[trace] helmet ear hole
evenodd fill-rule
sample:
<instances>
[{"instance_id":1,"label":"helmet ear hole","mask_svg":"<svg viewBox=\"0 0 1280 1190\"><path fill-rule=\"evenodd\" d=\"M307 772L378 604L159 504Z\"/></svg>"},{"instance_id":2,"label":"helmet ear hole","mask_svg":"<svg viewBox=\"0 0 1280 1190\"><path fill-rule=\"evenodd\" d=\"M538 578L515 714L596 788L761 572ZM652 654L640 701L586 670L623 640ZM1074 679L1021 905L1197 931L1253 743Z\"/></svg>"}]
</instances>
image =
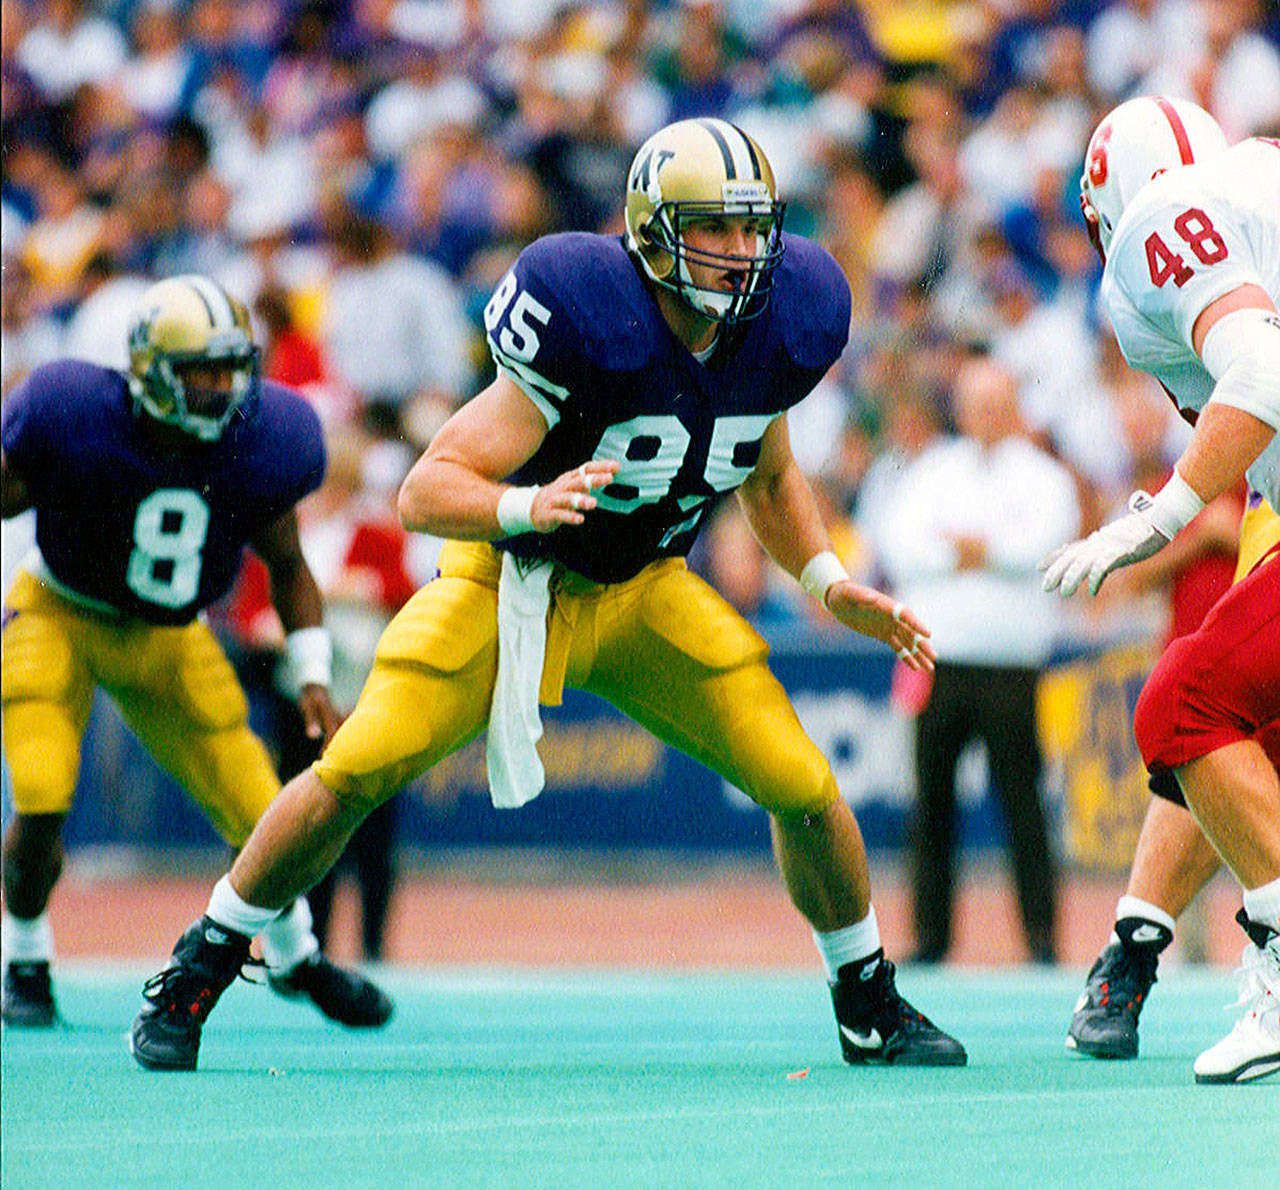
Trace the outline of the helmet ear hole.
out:
<instances>
[{"instance_id":1,"label":"helmet ear hole","mask_svg":"<svg viewBox=\"0 0 1280 1190\"><path fill-rule=\"evenodd\" d=\"M676 268L674 238L666 221L666 214L660 207L652 217L639 227L636 236L639 250L652 274L659 279L668 278Z\"/></svg>"}]
</instances>

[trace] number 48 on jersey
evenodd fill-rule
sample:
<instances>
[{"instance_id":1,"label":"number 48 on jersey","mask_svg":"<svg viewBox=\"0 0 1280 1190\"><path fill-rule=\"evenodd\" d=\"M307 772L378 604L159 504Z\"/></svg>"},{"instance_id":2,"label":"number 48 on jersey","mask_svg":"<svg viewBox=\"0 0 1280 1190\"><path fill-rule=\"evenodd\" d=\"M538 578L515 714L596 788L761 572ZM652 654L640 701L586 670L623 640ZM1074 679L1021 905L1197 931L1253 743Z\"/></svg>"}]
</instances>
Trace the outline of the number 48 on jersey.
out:
<instances>
[{"instance_id":1,"label":"number 48 on jersey","mask_svg":"<svg viewBox=\"0 0 1280 1190\"><path fill-rule=\"evenodd\" d=\"M1173 228L1195 257L1206 266L1221 262L1229 256L1227 246L1204 211L1197 208L1184 210L1174 221ZM1194 270L1187 265L1183 255L1169 247L1158 232L1152 232L1144 243L1151 282L1160 289L1171 279L1179 289L1194 276Z\"/></svg>"}]
</instances>

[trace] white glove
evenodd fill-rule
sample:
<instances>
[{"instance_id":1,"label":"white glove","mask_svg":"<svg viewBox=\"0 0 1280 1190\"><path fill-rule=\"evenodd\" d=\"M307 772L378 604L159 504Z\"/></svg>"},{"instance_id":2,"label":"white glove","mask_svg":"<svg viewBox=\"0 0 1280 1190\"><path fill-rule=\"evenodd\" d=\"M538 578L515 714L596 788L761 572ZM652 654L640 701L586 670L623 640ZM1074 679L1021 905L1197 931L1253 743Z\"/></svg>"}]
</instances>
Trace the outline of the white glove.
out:
<instances>
[{"instance_id":1,"label":"white glove","mask_svg":"<svg viewBox=\"0 0 1280 1190\"><path fill-rule=\"evenodd\" d=\"M1039 564L1044 573L1043 588L1047 593L1057 589L1064 598L1072 595L1087 576L1090 594L1096 595L1106 576L1113 570L1148 558L1168 544L1178 529L1169 526L1173 533L1166 533L1149 519L1152 508L1152 497L1142 490L1131 494L1128 514L1101 527L1085 538L1058 548Z\"/></svg>"}]
</instances>

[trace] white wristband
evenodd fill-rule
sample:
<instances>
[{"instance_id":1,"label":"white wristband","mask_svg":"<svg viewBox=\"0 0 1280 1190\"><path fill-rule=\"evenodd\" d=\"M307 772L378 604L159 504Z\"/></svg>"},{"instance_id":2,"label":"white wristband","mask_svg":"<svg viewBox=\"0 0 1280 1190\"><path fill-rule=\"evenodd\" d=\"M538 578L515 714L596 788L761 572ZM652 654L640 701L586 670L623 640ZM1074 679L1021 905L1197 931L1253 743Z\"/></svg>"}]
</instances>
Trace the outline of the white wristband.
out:
<instances>
[{"instance_id":1,"label":"white wristband","mask_svg":"<svg viewBox=\"0 0 1280 1190\"><path fill-rule=\"evenodd\" d=\"M505 535L510 536L531 532L535 529L531 519L531 511L534 498L540 489L537 485L524 487L508 487L502 494L498 501L496 513L499 525Z\"/></svg>"},{"instance_id":2,"label":"white wristband","mask_svg":"<svg viewBox=\"0 0 1280 1190\"><path fill-rule=\"evenodd\" d=\"M288 688L296 695L304 686L313 684L326 687L332 683L333 645L331 635L326 628L317 626L297 630L285 636L284 646Z\"/></svg>"},{"instance_id":3,"label":"white wristband","mask_svg":"<svg viewBox=\"0 0 1280 1190\"><path fill-rule=\"evenodd\" d=\"M1171 541L1204 507L1204 502L1186 482L1175 468L1171 477L1154 497L1146 497L1145 493L1135 493L1129 505L1133 511L1138 512L1161 534Z\"/></svg>"},{"instance_id":4,"label":"white wristband","mask_svg":"<svg viewBox=\"0 0 1280 1190\"><path fill-rule=\"evenodd\" d=\"M826 594L835 582L847 580L849 576L845 568L835 553L829 550L815 555L805 566L800 574L799 581L804 590L826 606Z\"/></svg>"}]
</instances>

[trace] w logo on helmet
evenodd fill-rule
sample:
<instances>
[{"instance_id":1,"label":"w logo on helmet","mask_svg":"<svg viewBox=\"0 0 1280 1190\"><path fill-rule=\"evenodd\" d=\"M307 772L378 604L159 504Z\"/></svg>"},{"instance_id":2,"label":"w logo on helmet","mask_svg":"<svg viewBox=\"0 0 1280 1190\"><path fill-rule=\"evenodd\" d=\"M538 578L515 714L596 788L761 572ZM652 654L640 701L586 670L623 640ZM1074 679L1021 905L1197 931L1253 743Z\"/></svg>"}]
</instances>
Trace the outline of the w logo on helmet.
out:
<instances>
[{"instance_id":1,"label":"w logo on helmet","mask_svg":"<svg viewBox=\"0 0 1280 1190\"><path fill-rule=\"evenodd\" d=\"M665 163L675 156L674 150L656 148L638 156L632 168L628 189L642 191L648 194L651 190L656 190L659 200L661 193L659 176Z\"/></svg>"}]
</instances>

